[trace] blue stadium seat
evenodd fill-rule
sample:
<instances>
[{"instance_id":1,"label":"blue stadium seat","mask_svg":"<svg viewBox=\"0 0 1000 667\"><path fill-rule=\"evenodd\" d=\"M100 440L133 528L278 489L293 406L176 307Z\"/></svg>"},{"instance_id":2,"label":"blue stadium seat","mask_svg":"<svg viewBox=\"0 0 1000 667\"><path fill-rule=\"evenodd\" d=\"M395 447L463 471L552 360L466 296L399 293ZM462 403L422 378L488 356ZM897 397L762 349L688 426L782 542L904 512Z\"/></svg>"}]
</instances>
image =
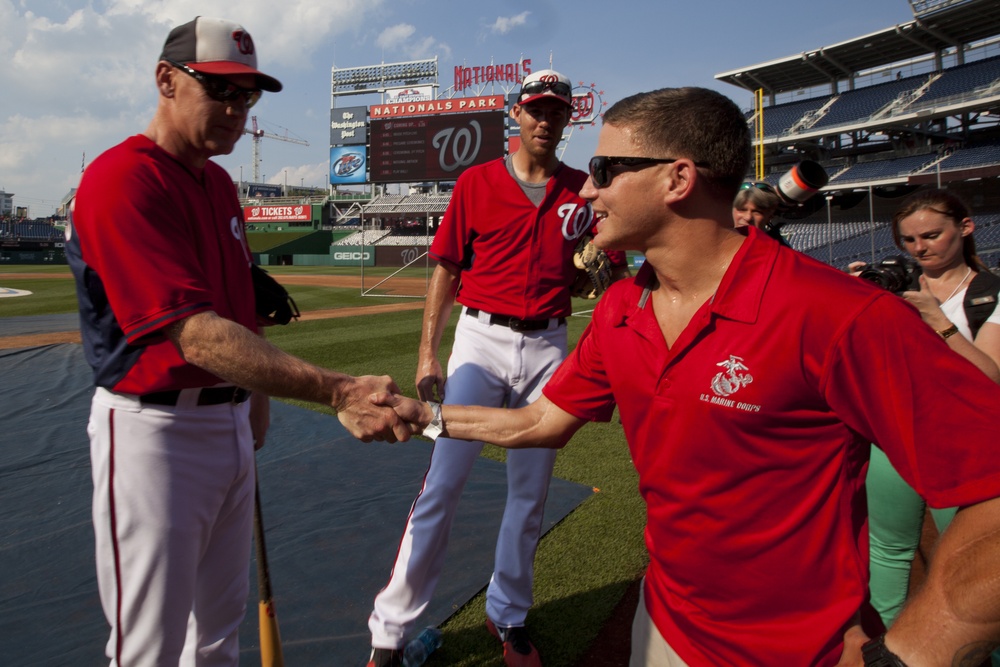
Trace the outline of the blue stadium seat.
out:
<instances>
[{"instance_id":1,"label":"blue stadium seat","mask_svg":"<svg viewBox=\"0 0 1000 667\"><path fill-rule=\"evenodd\" d=\"M831 179L831 183L845 183L881 180L904 176L918 171L938 158L936 153L858 163L847 170Z\"/></svg>"},{"instance_id":2,"label":"blue stadium seat","mask_svg":"<svg viewBox=\"0 0 1000 667\"><path fill-rule=\"evenodd\" d=\"M920 103L966 93L990 85L1000 78L1000 56L993 57L954 67L944 70L941 77L934 81L926 92L920 99Z\"/></svg>"}]
</instances>

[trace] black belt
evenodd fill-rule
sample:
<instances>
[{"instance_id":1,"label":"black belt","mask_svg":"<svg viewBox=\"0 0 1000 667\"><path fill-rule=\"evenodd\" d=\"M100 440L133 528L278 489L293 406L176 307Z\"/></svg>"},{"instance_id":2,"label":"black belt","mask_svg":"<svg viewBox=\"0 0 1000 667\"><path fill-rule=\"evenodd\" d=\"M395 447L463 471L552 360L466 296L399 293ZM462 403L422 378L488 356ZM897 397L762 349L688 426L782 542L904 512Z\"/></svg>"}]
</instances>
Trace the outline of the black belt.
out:
<instances>
[{"instance_id":1,"label":"black belt","mask_svg":"<svg viewBox=\"0 0 1000 667\"><path fill-rule=\"evenodd\" d=\"M240 387L229 386L227 387L212 387L200 389L197 402L198 406L216 405L226 403L241 404L249 398L251 391ZM145 394L139 397L141 403L159 405L176 406L183 390L170 390Z\"/></svg>"},{"instance_id":2,"label":"black belt","mask_svg":"<svg viewBox=\"0 0 1000 667\"><path fill-rule=\"evenodd\" d=\"M490 314L489 320L490 324L498 325L506 327L518 332L523 331L535 331L548 329L551 319L546 319L524 320L508 316L494 314ZM473 317L478 317L480 313L479 309L470 308L466 308L466 314ZM566 324L566 319L562 317L557 319L560 326Z\"/></svg>"}]
</instances>

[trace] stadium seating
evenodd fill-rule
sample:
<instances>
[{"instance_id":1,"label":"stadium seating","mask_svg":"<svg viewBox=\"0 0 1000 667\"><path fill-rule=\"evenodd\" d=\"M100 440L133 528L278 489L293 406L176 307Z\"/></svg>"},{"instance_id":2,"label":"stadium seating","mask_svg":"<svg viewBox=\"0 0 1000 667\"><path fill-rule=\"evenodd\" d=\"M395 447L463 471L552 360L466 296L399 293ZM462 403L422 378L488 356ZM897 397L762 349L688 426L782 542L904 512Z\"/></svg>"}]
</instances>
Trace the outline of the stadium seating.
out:
<instances>
[{"instance_id":1,"label":"stadium seating","mask_svg":"<svg viewBox=\"0 0 1000 667\"><path fill-rule=\"evenodd\" d=\"M769 137L786 134L796 122L800 120L806 114L815 111L820 108L827 102L828 98L822 97L764 108L764 135Z\"/></svg>"},{"instance_id":2,"label":"stadium seating","mask_svg":"<svg viewBox=\"0 0 1000 667\"><path fill-rule=\"evenodd\" d=\"M851 182L860 182L875 181L908 175L917 171L937 160L939 156L934 153L928 154L911 156L857 163L846 170L841 172L830 179L830 183L838 185Z\"/></svg>"},{"instance_id":3,"label":"stadium seating","mask_svg":"<svg viewBox=\"0 0 1000 667\"><path fill-rule=\"evenodd\" d=\"M1000 164L1000 141L969 146L955 151L942 161L940 166L942 170L950 170Z\"/></svg>"},{"instance_id":4,"label":"stadium seating","mask_svg":"<svg viewBox=\"0 0 1000 667\"><path fill-rule=\"evenodd\" d=\"M382 239L391 233L385 230L365 230L356 232L333 243L332 245L337 246L375 245Z\"/></svg>"},{"instance_id":5,"label":"stadium seating","mask_svg":"<svg viewBox=\"0 0 1000 667\"><path fill-rule=\"evenodd\" d=\"M912 111L938 106L948 97L967 97L975 91L980 92L993 86L1000 86L1000 55L945 69L937 76L922 74L831 95L820 96L805 100L764 107L764 136L769 137L785 135L797 124L829 103L829 107L817 120L805 123L804 129L816 129L862 122L902 97L905 103L897 112ZM918 95L916 94L925 84L928 88ZM908 94L913 94L915 99L906 99ZM752 117L752 111L747 114L748 120Z\"/></svg>"},{"instance_id":6,"label":"stadium seating","mask_svg":"<svg viewBox=\"0 0 1000 667\"><path fill-rule=\"evenodd\" d=\"M921 105L933 101L938 104L945 98L958 95L966 95L970 92L989 86L1000 80L1000 56L997 56L950 68L943 71L942 76L932 83L926 93L918 100Z\"/></svg>"},{"instance_id":7,"label":"stadium seating","mask_svg":"<svg viewBox=\"0 0 1000 667\"><path fill-rule=\"evenodd\" d=\"M0 225L0 238L39 241L57 241L64 239L64 233L62 229L56 227L48 221L2 221Z\"/></svg>"},{"instance_id":8,"label":"stadium seating","mask_svg":"<svg viewBox=\"0 0 1000 667\"><path fill-rule=\"evenodd\" d=\"M857 89L840 94L835 102L823 116L812 125L810 129L840 125L866 120L901 96L920 87L926 80L927 76L918 76Z\"/></svg>"}]
</instances>

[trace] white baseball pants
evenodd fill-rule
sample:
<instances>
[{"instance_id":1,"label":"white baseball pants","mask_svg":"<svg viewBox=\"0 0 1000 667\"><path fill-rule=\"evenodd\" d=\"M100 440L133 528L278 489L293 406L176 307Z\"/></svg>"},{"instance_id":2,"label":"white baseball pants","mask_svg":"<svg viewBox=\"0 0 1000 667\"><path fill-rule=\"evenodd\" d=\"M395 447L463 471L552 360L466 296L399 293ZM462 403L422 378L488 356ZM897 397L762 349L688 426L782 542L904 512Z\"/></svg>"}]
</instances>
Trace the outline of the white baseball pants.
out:
<instances>
[{"instance_id":1,"label":"white baseball pants","mask_svg":"<svg viewBox=\"0 0 1000 667\"><path fill-rule=\"evenodd\" d=\"M411 509L388 585L377 595L369 623L374 648L401 648L431 598L443 565L454 515L465 483L484 443L437 438L422 488ZM530 403L540 396L542 387L567 354L566 326L553 321L547 330L520 333L503 326L489 324L488 315L481 312L479 319L465 315L464 308L456 329L455 340L448 366L445 404L519 407ZM494 570L487 592L486 613L498 627L522 626L532 602L533 564L542 525L544 506L557 449L508 449L507 456L508 495L496 546Z\"/></svg>"},{"instance_id":2,"label":"white baseball pants","mask_svg":"<svg viewBox=\"0 0 1000 667\"><path fill-rule=\"evenodd\" d=\"M185 407L145 406L134 396L96 389L89 424L94 487L93 512L99 593L112 632L105 650L114 667L239 665L238 628L244 617L248 593L254 497L254 447L249 425L249 403Z\"/></svg>"}]
</instances>

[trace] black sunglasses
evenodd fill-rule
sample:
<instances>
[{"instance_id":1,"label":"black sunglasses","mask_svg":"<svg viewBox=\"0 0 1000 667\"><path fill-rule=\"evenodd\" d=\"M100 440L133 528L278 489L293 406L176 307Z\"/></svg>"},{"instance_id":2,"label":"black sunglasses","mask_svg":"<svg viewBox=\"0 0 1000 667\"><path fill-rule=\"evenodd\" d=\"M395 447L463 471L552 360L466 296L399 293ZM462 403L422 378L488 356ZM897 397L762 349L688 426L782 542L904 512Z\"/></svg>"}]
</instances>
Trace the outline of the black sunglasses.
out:
<instances>
[{"instance_id":1,"label":"black sunglasses","mask_svg":"<svg viewBox=\"0 0 1000 667\"><path fill-rule=\"evenodd\" d=\"M226 103L235 101L241 95L245 100L247 109L253 107L260 98L262 93L260 89L249 89L238 86L223 77L203 74L183 64L170 60L165 60L171 65L189 75L200 83L208 96L215 101Z\"/></svg>"},{"instance_id":2,"label":"black sunglasses","mask_svg":"<svg viewBox=\"0 0 1000 667\"><path fill-rule=\"evenodd\" d=\"M569 97L571 93L571 88L568 84L558 81L546 81L541 80L528 83L522 86L519 98L525 95L535 95L550 90L556 95L560 96Z\"/></svg>"},{"instance_id":3,"label":"black sunglasses","mask_svg":"<svg viewBox=\"0 0 1000 667\"><path fill-rule=\"evenodd\" d=\"M609 168L614 166L635 167L643 167L655 164L667 164L677 162L676 158L625 157L602 156L593 156L589 162L589 171L591 179L595 187L600 188L607 186L614 177ZM707 163L695 162L694 164L699 167L708 167Z\"/></svg>"}]
</instances>

